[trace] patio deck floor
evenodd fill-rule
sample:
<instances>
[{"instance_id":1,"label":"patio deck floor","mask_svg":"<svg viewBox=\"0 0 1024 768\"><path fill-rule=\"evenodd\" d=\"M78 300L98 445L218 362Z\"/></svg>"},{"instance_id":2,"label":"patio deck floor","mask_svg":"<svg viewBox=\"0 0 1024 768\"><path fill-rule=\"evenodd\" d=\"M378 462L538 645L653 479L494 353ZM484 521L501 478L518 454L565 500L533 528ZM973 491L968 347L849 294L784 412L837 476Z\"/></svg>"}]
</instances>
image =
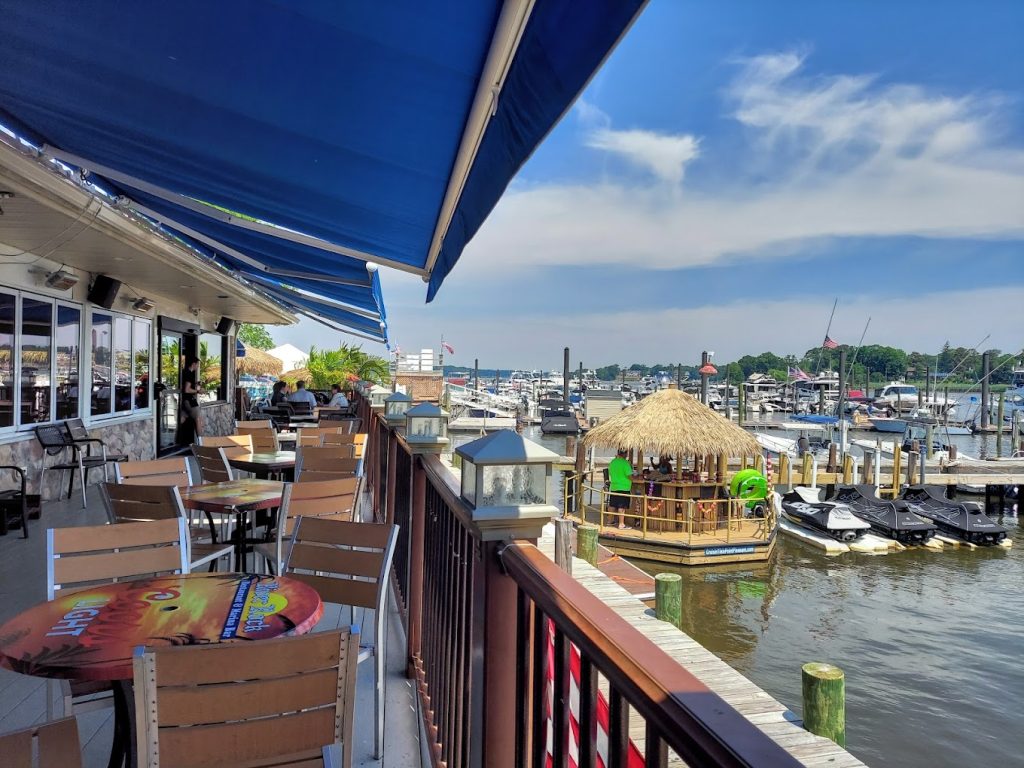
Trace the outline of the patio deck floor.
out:
<instances>
[{"instance_id":1,"label":"patio deck floor","mask_svg":"<svg viewBox=\"0 0 1024 768\"><path fill-rule=\"evenodd\" d=\"M405 638L393 600L389 607L388 623L385 740L383 760L373 759L373 663L360 664L358 672L354 737L354 765L374 768L428 765L428 761L421 762L420 730L413 687L405 677ZM98 486L89 488L86 509L82 509L78 492L71 500L50 501L44 504L41 520L29 520L29 540L23 539L19 529L0 537L0 623L46 598L45 555L45 529L103 523L104 519ZM0 734L44 722L46 718L46 680L16 673L0 668ZM78 724L84 768L100 768L107 765L112 737L112 708L79 714ZM316 630L331 629L349 620L349 613L329 604ZM365 631L372 631L372 621L360 622Z\"/></svg>"}]
</instances>

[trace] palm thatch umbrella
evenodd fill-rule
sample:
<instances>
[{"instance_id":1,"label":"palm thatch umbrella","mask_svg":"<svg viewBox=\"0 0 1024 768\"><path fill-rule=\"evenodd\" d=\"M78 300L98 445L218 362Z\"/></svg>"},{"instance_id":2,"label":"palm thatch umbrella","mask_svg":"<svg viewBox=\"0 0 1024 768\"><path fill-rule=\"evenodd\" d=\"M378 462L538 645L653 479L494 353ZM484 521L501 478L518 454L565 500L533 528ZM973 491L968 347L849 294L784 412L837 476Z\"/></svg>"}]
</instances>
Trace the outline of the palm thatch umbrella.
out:
<instances>
[{"instance_id":1,"label":"palm thatch umbrella","mask_svg":"<svg viewBox=\"0 0 1024 768\"><path fill-rule=\"evenodd\" d=\"M283 362L262 350L249 346L245 346L245 357L236 357L236 370L239 374L262 375L279 375L283 367Z\"/></svg>"},{"instance_id":2,"label":"palm thatch umbrella","mask_svg":"<svg viewBox=\"0 0 1024 768\"><path fill-rule=\"evenodd\" d=\"M584 446L603 446L655 456L752 456L761 453L760 446L753 436L701 403L690 394L674 389L666 389L650 395L590 430L584 439Z\"/></svg>"},{"instance_id":3,"label":"palm thatch umbrella","mask_svg":"<svg viewBox=\"0 0 1024 768\"><path fill-rule=\"evenodd\" d=\"M308 368L297 368L280 374L277 378L288 383L293 386L297 381L302 380L310 384L312 380L312 374Z\"/></svg>"}]
</instances>

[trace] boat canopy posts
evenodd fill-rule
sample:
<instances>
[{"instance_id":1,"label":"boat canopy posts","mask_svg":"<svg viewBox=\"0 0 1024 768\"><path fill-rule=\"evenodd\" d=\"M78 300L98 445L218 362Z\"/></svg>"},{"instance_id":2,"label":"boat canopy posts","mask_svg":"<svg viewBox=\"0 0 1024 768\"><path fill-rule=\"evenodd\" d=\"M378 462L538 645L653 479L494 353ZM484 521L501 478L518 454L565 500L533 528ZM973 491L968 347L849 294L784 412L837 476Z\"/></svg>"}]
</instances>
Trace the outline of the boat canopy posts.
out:
<instances>
[{"instance_id":1,"label":"boat canopy posts","mask_svg":"<svg viewBox=\"0 0 1024 768\"><path fill-rule=\"evenodd\" d=\"M381 408L360 397L358 407L368 428L365 481L375 516L401 526L392 576L407 640L407 674L415 686L432 765L502 768L566 764L569 753L578 749L579 765L594 765L598 754L609 767L631 764L663 765L672 753L694 766L797 766L793 757L540 552L534 545L554 509L540 501L502 507L470 503L457 476L435 451L408 443L400 428L386 426ZM715 507L735 525L743 515L731 499ZM578 686L579 698L568 695L573 682Z\"/></svg>"}]
</instances>

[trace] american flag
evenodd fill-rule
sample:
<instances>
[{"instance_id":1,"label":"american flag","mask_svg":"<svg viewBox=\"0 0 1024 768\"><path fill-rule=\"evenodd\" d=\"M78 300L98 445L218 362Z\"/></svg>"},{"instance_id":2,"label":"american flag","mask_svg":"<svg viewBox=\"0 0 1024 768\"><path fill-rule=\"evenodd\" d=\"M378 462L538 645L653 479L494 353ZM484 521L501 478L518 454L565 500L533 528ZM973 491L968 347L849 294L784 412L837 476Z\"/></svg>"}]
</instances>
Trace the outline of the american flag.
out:
<instances>
[{"instance_id":1,"label":"american flag","mask_svg":"<svg viewBox=\"0 0 1024 768\"><path fill-rule=\"evenodd\" d=\"M822 345L824 349L829 349L829 350L838 348L839 344L828 336L827 335Z\"/></svg>"},{"instance_id":2,"label":"american flag","mask_svg":"<svg viewBox=\"0 0 1024 768\"><path fill-rule=\"evenodd\" d=\"M788 376L796 380L805 381L811 380L811 377L799 367L794 367L790 366L788 369Z\"/></svg>"},{"instance_id":3,"label":"american flag","mask_svg":"<svg viewBox=\"0 0 1024 768\"><path fill-rule=\"evenodd\" d=\"M445 342L441 342L442 348L449 354L454 355L455 351L453 347L449 344Z\"/></svg>"}]
</instances>

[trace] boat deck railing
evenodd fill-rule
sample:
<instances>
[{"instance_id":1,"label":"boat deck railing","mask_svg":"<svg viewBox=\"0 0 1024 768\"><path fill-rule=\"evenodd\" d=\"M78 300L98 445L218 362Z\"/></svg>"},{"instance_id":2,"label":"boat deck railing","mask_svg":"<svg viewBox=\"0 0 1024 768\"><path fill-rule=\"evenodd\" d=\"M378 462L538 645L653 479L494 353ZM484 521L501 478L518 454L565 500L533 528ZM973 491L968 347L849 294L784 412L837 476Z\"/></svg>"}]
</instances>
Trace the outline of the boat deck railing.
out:
<instances>
[{"instance_id":1,"label":"boat deck railing","mask_svg":"<svg viewBox=\"0 0 1024 768\"><path fill-rule=\"evenodd\" d=\"M417 453L396 430L388 428L364 399L359 408L370 425L366 464L375 517L400 525L393 580L407 636L406 673L415 688L432 766L473 768L564 765L594 766L599 760L610 768L639 764L663 766L676 755L691 766L797 766L800 762L544 555L533 545L545 520L510 520L475 519L473 509L460 498L458 477L436 454ZM647 739L640 745L629 740L630 727L641 721Z\"/></svg>"},{"instance_id":2,"label":"boat deck railing","mask_svg":"<svg viewBox=\"0 0 1024 768\"><path fill-rule=\"evenodd\" d=\"M701 545L710 538L727 544L737 540L769 540L775 528L776 510L769 499L735 498L726 496L724 486L714 482L675 484L671 487L699 495L709 492L716 495L710 498L670 496L657 490L667 484L652 480L643 482L644 492L629 494L629 506L621 510L611 506L611 497L624 495L610 491L602 481L595 481L595 473L591 471L580 474L566 474L563 515L581 522L592 523L600 526L600 533L661 541L670 540L686 545ZM620 516L626 528L619 528Z\"/></svg>"}]
</instances>

